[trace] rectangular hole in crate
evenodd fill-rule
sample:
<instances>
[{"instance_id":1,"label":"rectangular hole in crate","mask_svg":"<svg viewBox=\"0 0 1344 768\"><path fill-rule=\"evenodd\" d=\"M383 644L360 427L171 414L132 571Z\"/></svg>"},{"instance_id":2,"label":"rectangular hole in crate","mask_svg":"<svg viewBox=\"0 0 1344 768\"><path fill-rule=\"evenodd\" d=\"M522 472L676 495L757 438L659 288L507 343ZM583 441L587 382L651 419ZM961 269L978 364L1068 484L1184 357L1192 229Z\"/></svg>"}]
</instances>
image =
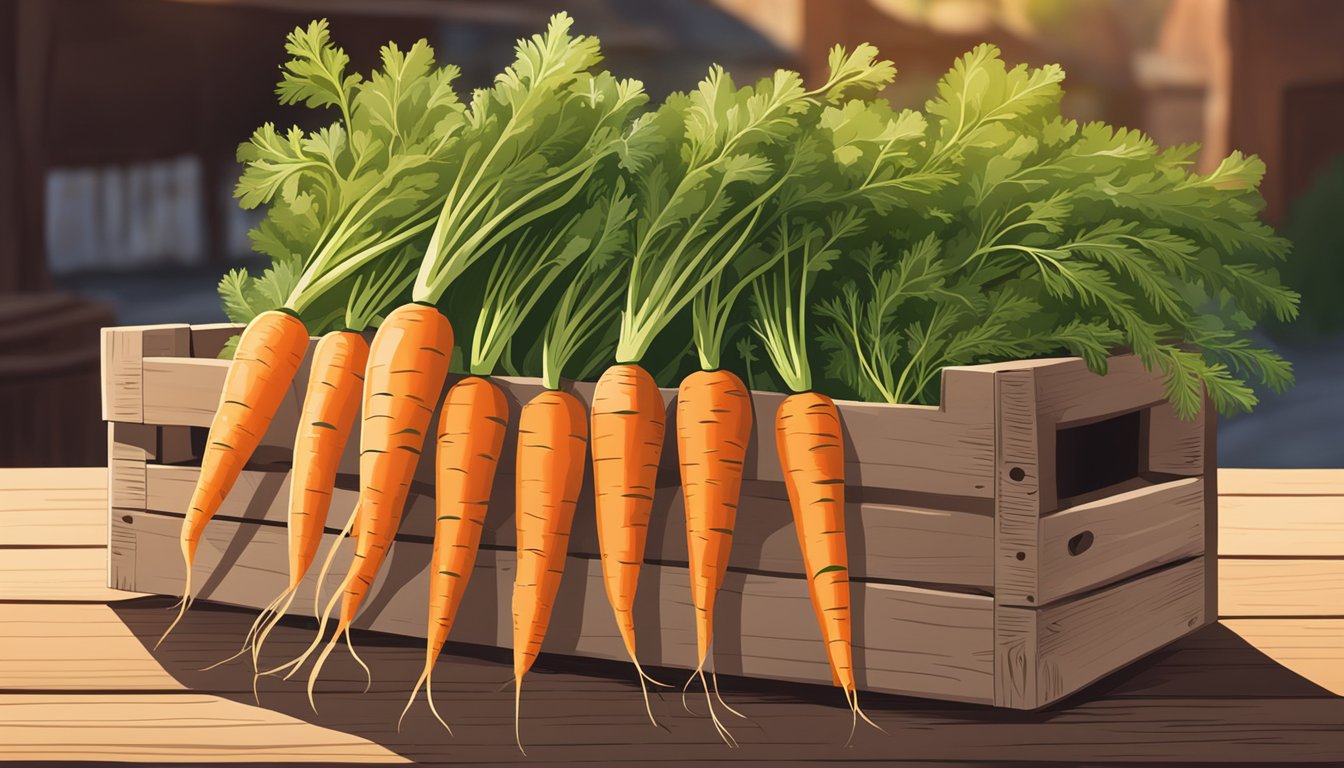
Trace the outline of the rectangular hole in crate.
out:
<instances>
[{"instance_id":1,"label":"rectangular hole in crate","mask_svg":"<svg viewBox=\"0 0 1344 768\"><path fill-rule=\"evenodd\" d=\"M1139 476L1141 443L1141 412L1134 412L1084 425L1062 428L1056 431L1056 473L1057 499L1074 497L1131 480Z\"/></svg>"}]
</instances>

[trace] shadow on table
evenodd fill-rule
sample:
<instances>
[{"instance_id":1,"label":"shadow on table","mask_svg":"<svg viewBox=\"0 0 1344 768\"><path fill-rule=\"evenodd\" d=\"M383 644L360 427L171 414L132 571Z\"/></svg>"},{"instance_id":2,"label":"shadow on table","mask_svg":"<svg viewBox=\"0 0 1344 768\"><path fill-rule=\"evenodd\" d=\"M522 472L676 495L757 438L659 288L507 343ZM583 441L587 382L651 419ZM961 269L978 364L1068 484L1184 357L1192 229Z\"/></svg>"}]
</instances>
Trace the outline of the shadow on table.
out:
<instances>
[{"instance_id":1,"label":"shadow on table","mask_svg":"<svg viewBox=\"0 0 1344 768\"><path fill-rule=\"evenodd\" d=\"M851 749L842 749L851 727L842 696L830 687L726 677L719 681L724 698L753 717L750 721L722 715L744 748L730 751L720 742L705 716L705 694L696 690L686 699L694 714L684 711L679 690L685 671L651 670L658 677L679 687L655 696L652 707L664 728L651 727L629 664L543 655L524 686L522 735L530 757L524 757L514 744L510 651L449 644L436 668L435 705L458 735L452 736L434 720L421 696L398 729L396 724L424 661L423 642L371 632L356 632L357 651L374 673L367 694L365 674L344 649L333 654L316 686L314 713L305 690L309 666L288 681L266 676L259 682L260 706L373 741L417 762L549 763L598 761L629 762L634 748L640 761L730 760L887 760L994 765L1082 760L1103 763L1264 760L1239 742L1238 734L1259 745L1293 742L1280 731L1321 721L1344 722L1344 701L1276 663L1229 630L1217 624L1184 639L1044 711L1024 712L892 696L864 695L863 706L889 733L860 729ZM152 655L184 687L253 704L251 662L246 657L208 671L202 669L235 653L255 615L253 611L200 604ZM152 649L171 617L170 598L150 597L111 605L146 648ZM310 618L296 618L279 625L263 649L262 668L290 660L309 644L317 623ZM1335 749L1344 759L1344 730L1336 726L1298 738L1317 759ZM1269 753L1275 762L1288 762L1297 752ZM1253 735L1267 729L1278 736L1270 743Z\"/></svg>"}]
</instances>

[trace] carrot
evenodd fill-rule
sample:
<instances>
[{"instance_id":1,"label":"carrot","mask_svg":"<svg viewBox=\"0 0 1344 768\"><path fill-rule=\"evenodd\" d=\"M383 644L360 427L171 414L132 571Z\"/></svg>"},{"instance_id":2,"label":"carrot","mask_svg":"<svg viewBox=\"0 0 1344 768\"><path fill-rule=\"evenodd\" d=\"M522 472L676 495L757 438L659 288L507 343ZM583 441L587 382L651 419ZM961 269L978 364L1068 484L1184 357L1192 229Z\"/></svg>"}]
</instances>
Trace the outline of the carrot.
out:
<instances>
[{"instance_id":1,"label":"carrot","mask_svg":"<svg viewBox=\"0 0 1344 768\"><path fill-rule=\"evenodd\" d=\"M518 714L523 676L531 669L542 645L562 578L576 503L582 486L588 442L587 409L572 393L547 389L523 406L519 423L519 438L516 459L516 528L517 556L515 582L512 600L513 622L513 663L515 683L515 735L521 745L518 730Z\"/></svg>"},{"instance_id":2,"label":"carrot","mask_svg":"<svg viewBox=\"0 0 1344 768\"><path fill-rule=\"evenodd\" d=\"M219 406L212 420L205 447L200 474L181 529L180 542L186 576L183 595L177 615L158 642L162 642L181 620L191 603L192 564L205 526L215 514L263 437L275 413L285 396L305 354L309 338L304 325L295 315L281 311L267 311L256 316L247 326L240 337L234 359L227 372Z\"/></svg>"},{"instance_id":3,"label":"carrot","mask_svg":"<svg viewBox=\"0 0 1344 768\"><path fill-rule=\"evenodd\" d=\"M715 599L727 572L746 453L753 425L750 395L740 379L730 371L721 369L712 371L700 370L686 377L679 388L677 403L678 449L684 505L692 599L695 610L698 661L695 674L705 684L703 668L711 645ZM726 741L736 743L715 715L708 685L704 685L711 718Z\"/></svg>"},{"instance_id":4,"label":"carrot","mask_svg":"<svg viewBox=\"0 0 1344 768\"><path fill-rule=\"evenodd\" d=\"M315 346L309 379L295 439L288 512L289 584L255 619L244 643L244 651L251 648L254 667L264 639L289 609L299 586L315 559L327 520L338 465L357 414L368 355L368 344L360 334L348 331L336 331L323 336Z\"/></svg>"},{"instance_id":5,"label":"carrot","mask_svg":"<svg viewBox=\"0 0 1344 768\"><path fill-rule=\"evenodd\" d=\"M359 531L352 565L319 619L319 630L312 644L297 659L263 673L270 674L289 668L298 669L324 639L326 623L339 599L342 607L335 633L320 655L308 682L309 703L319 671L342 634L349 640L349 630L387 554L397 529L433 411L446 378L453 335L448 319L433 306L417 303L402 305L388 315L371 344L364 386L357 526Z\"/></svg>"},{"instance_id":6,"label":"carrot","mask_svg":"<svg viewBox=\"0 0 1344 768\"><path fill-rule=\"evenodd\" d=\"M844 442L838 410L829 396L810 391L788 395L782 402L776 416L776 446L802 554L811 601L825 644L834 684L841 687L853 712L875 727L858 706L851 640L852 622L844 510L845 497Z\"/></svg>"},{"instance_id":7,"label":"carrot","mask_svg":"<svg viewBox=\"0 0 1344 768\"><path fill-rule=\"evenodd\" d=\"M436 465L436 524L430 567L429 607L426 654L423 670L402 713L403 718L423 686L432 712L444 727L451 730L439 715L432 701L432 671L451 630L474 567L496 471L509 421L509 407L502 390L487 379L472 375L451 387L443 401L437 436Z\"/></svg>"},{"instance_id":8,"label":"carrot","mask_svg":"<svg viewBox=\"0 0 1344 768\"><path fill-rule=\"evenodd\" d=\"M657 726L649 705L645 680L664 686L648 676L640 665L637 656L633 609L640 569L643 560L665 428L665 405L654 379L638 364L618 364L606 369L595 386L591 419L592 450L597 526L605 590L625 646L637 670L650 718Z\"/></svg>"}]
</instances>

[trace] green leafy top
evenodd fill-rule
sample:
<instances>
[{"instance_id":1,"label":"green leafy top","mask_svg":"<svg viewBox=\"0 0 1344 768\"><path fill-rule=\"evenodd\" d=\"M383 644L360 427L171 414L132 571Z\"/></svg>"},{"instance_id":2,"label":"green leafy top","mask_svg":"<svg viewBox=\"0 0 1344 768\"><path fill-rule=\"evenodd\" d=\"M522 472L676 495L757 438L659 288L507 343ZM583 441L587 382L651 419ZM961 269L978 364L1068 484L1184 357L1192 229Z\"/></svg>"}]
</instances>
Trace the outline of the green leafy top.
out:
<instances>
[{"instance_id":1,"label":"green leafy top","mask_svg":"<svg viewBox=\"0 0 1344 768\"><path fill-rule=\"evenodd\" d=\"M576 262L582 259L604 263L611 260L614 249L621 248L625 228L630 216L630 199L623 195L623 187L619 181L590 189L585 209L578 215L567 209L540 221L535 228L518 231L499 246L499 253L492 261L478 318L475 324L470 355L470 371L477 375L491 375L511 345L524 321L547 294L549 287Z\"/></svg>"},{"instance_id":2,"label":"green leafy top","mask_svg":"<svg viewBox=\"0 0 1344 768\"><path fill-rule=\"evenodd\" d=\"M691 94L673 94L645 123L657 142L657 150L636 181L635 250L616 354L618 362L639 362L657 335L689 302L698 302L692 314L703 366L717 367L727 316L740 290L755 276L759 264L741 271L725 293L721 273L745 254L760 255L752 246L787 207L768 212L768 207L788 186L804 180L818 159L809 129L821 108L855 91L870 92L888 83L895 72L890 63L875 61L876 49L862 44L851 55L838 48L832 52L830 74L821 87L808 92L797 74L782 69L753 86L738 88L723 68L715 66Z\"/></svg>"},{"instance_id":3,"label":"green leafy top","mask_svg":"<svg viewBox=\"0 0 1344 768\"><path fill-rule=\"evenodd\" d=\"M808 322L811 300L810 293L818 275L834 266L841 254L838 244L862 231L864 223L859 213L853 208L828 216L823 225L815 224L807 217L791 220L786 216L782 219L769 247L780 256L778 266L752 282L755 311L751 328L761 339L767 355L786 386L793 392L807 392L814 388L808 348L809 341Z\"/></svg>"},{"instance_id":4,"label":"green leafy top","mask_svg":"<svg viewBox=\"0 0 1344 768\"><path fill-rule=\"evenodd\" d=\"M338 107L342 119L308 134L296 127L280 133L271 122L261 126L237 153L245 168L234 195L246 209L269 203L266 219L250 234L256 250L297 266L297 276L289 285L289 293L272 307L286 306L303 314L322 294L361 270L371 261L404 245L432 225L445 153L464 123L464 109L451 85L458 75L456 67L434 68L433 51L423 39L404 52L391 42L382 48L382 66L367 79L344 72L349 58L331 43L325 20L291 32L286 48L293 58L284 65L278 92L282 103L302 102L314 108Z\"/></svg>"},{"instance_id":5,"label":"green leafy top","mask_svg":"<svg viewBox=\"0 0 1344 768\"><path fill-rule=\"evenodd\" d=\"M927 152L913 167L948 174L949 182L924 190L905 190L906 205L919 216L893 215L885 226L905 234L910 245L895 266L870 257L839 295L821 306L830 322L820 340L832 352L828 371L863 396L897 402L932 399L932 380L940 366L1070 350L1103 371L1106 351L1124 345L1166 376L1169 399L1187 417L1198 411L1205 388L1220 411L1251 408L1256 396L1238 376L1254 375L1276 389L1292 381L1289 364L1239 337L1257 314L1294 315L1297 295L1281 287L1269 264L1286 254L1287 245L1256 218L1262 204L1256 190L1263 168L1256 159L1233 154L1208 176L1189 173L1189 146L1160 152L1142 133L1096 124L1079 126L1058 116L1059 68L1005 68L993 48L982 46L957 62L930 103Z\"/></svg>"},{"instance_id":6,"label":"green leafy top","mask_svg":"<svg viewBox=\"0 0 1344 768\"><path fill-rule=\"evenodd\" d=\"M571 270L571 280L552 309L542 336L541 377L547 389L559 389L561 378L568 372L571 378L582 379L589 377L609 360L615 345L615 313L627 275L629 260L628 240L630 219L633 214L630 198L624 196L624 186L619 181L604 205L596 209L601 214L595 226L596 234L576 269Z\"/></svg>"},{"instance_id":7,"label":"green leafy top","mask_svg":"<svg viewBox=\"0 0 1344 768\"><path fill-rule=\"evenodd\" d=\"M413 293L417 301L436 303L454 280L483 255L529 224L564 208L579 195L607 158L618 157L629 163L639 146L638 124L626 130L631 115L646 101L640 82L616 79L607 73L587 73L601 59L596 38L570 35L571 19L564 13L553 16L546 32L518 42L515 62L496 78L493 88L476 91L467 110L465 132L449 151L447 195L441 206Z\"/></svg>"}]
</instances>

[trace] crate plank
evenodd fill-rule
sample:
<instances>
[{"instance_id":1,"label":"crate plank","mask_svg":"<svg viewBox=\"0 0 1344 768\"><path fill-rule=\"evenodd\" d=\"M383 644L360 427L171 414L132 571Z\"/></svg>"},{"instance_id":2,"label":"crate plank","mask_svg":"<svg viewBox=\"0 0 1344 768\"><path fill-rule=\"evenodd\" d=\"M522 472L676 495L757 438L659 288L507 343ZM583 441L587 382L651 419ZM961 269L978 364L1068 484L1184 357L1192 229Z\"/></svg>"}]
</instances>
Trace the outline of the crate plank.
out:
<instances>
[{"instance_id":1,"label":"crate plank","mask_svg":"<svg viewBox=\"0 0 1344 768\"><path fill-rule=\"evenodd\" d=\"M31 604L0 604L0 690L82 690L103 690L116 691L139 690L171 691L185 689L154 658L146 647L107 605L87 603Z\"/></svg>"},{"instance_id":2,"label":"crate plank","mask_svg":"<svg viewBox=\"0 0 1344 768\"><path fill-rule=\"evenodd\" d=\"M142 365L143 358L151 356L185 356L190 354L190 327L184 324L103 328L102 333L102 411L104 420L138 423L145 421L143 406L146 401Z\"/></svg>"},{"instance_id":3,"label":"crate plank","mask_svg":"<svg viewBox=\"0 0 1344 768\"><path fill-rule=\"evenodd\" d=\"M1045 516L1041 522L1039 556L1039 603L1044 604L1180 559L1202 554L1204 550L1204 490L1201 478L1185 478L1122 493Z\"/></svg>"},{"instance_id":4,"label":"crate plank","mask_svg":"<svg viewBox=\"0 0 1344 768\"><path fill-rule=\"evenodd\" d=\"M1196 558L1096 592L1039 609L997 608L998 617L1007 615L1027 626L1028 648L1036 648L1035 668L1026 667L1025 674L1035 676L1036 706L1043 706L1065 697L1119 668L1204 625L1204 558ZM1032 689L1029 683L1023 687L1029 695Z\"/></svg>"},{"instance_id":5,"label":"crate plank","mask_svg":"<svg viewBox=\"0 0 1344 768\"><path fill-rule=\"evenodd\" d=\"M1084 423L1154 406L1165 401L1165 390L1161 376L1150 373L1136 355L1121 355L1110 358L1104 377L1092 372L1080 358L1059 359L1053 364L1035 365L1030 369L1036 381L1039 414L1059 426ZM1047 361L1026 361L1041 364Z\"/></svg>"},{"instance_id":6,"label":"crate plank","mask_svg":"<svg viewBox=\"0 0 1344 768\"><path fill-rule=\"evenodd\" d=\"M1225 617L1344 617L1344 559L1259 559L1221 558L1219 562L1220 574L1219 615Z\"/></svg>"},{"instance_id":7,"label":"crate plank","mask_svg":"<svg viewBox=\"0 0 1344 768\"><path fill-rule=\"evenodd\" d=\"M241 333L245 326L241 324L227 323L214 323L191 325L191 351L190 356L196 358L217 359L219 353L231 337Z\"/></svg>"},{"instance_id":8,"label":"crate plank","mask_svg":"<svg viewBox=\"0 0 1344 768\"><path fill-rule=\"evenodd\" d=\"M1344 496L1344 469L1262 469L1218 468L1219 496L1278 496L1323 495Z\"/></svg>"},{"instance_id":9,"label":"crate plank","mask_svg":"<svg viewBox=\"0 0 1344 768\"><path fill-rule=\"evenodd\" d=\"M1196 476L1204 473L1205 461L1205 415L1208 409L1202 409L1194 419L1180 419L1171 404L1163 402L1143 412L1142 420L1142 435L1141 446L1145 446L1140 470L1146 472L1184 476Z\"/></svg>"},{"instance_id":10,"label":"crate plank","mask_svg":"<svg viewBox=\"0 0 1344 768\"><path fill-rule=\"evenodd\" d=\"M1288 496L1271 498L1252 496L1225 496L1220 497L1220 530L1219 555L1228 556L1344 557L1344 496Z\"/></svg>"},{"instance_id":11,"label":"crate plank","mask_svg":"<svg viewBox=\"0 0 1344 768\"><path fill-rule=\"evenodd\" d=\"M108 423L108 504L114 507L143 508L146 502L146 463L155 458L158 429L150 424Z\"/></svg>"},{"instance_id":12,"label":"crate plank","mask_svg":"<svg viewBox=\"0 0 1344 768\"><path fill-rule=\"evenodd\" d=\"M307 723L294 717L209 695L191 694L131 693L118 695L56 694L0 694L0 742L5 745L5 758L15 760L181 763L185 761L230 762L245 764L296 762L404 763L409 760L363 738Z\"/></svg>"},{"instance_id":13,"label":"crate plank","mask_svg":"<svg viewBox=\"0 0 1344 768\"><path fill-rule=\"evenodd\" d=\"M992 702L992 598L902 586L863 583L855 585L855 658L861 687L868 690L980 703ZM715 646L717 668L722 673L810 682L829 682L831 677L804 583L801 579L730 573L719 596ZM285 585L285 531L276 527L216 520L207 528L197 556L195 578L201 599L252 607L262 606ZM627 659L608 605L597 559L570 557L554 613L555 618L544 647L549 652L613 660ZM635 607L641 661L654 666L695 667L695 636L687 570L673 566L645 565ZM425 637L429 544L396 541L358 622L362 627L414 637ZM480 645L511 647L512 552L482 550L450 639ZM181 590L178 518L140 512L129 524L113 522L135 534L137 555L133 583L137 589L166 594ZM323 594L333 594L349 558L349 546L339 553ZM297 604L310 606L317 575L309 574ZM336 538L327 533L323 550Z\"/></svg>"},{"instance_id":14,"label":"crate plank","mask_svg":"<svg viewBox=\"0 0 1344 768\"><path fill-rule=\"evenodd\" d=\"M946 407L890 405L848 402L838 403L847 439L846 473L858 487L899 490L903 492L992 499L993 453L992 389L978 376L955 369L944 383ZM164 426L208 427L216 409L229 361L174 357L155 357L144 360L145 421ZM773 416L784 396L776 393L753 393L755 431L744 469L744 479L783 482L774 447ZM298 417L304 378L301 372L263 440L260 461L287 461ZM522 405L541 390L538 379L494 378L503 387L515 418ZM358 472L357 432L341 461L339 471L348 475ZM511 467L515 435L512 429L506 438L501 467ZM586 402L591 403L592 383L576 383L570 390ZM674 456L675 425L670 421L663 455ZM421 482L433 481L424 461L415 476ZM665 389L663 395L671 419L675 390ZM661 481L675 483L675 469L669 465Z\"/></svg>"},{"instance_id":15,"label":"crate plank","mask_svg":"<svg viewBox=\"0 0 1344 768\"><path fill-rule=\"evenodd\" d=\"M0 553L0 600L15 601L70 601L103 602L141 596L133 593L107 589L107 550L100 548L37 548L33 549L8 549Z\"/></svg>"},{"instance_id":16,"label":"crate plank","mask_svg":"<svg viewBox=\"0 0 1344 768\"><path fill-rule=\"evenodd\" d=\"M992 517L980 514L871 503L852 503L846 506L854 577L975 587L988 591L992 588L991 555L993 543ZM730 565L735 570L803 574L802 564L789 506L783 489L774 484L750 482L741 502ZM285 523L288 514L289 476L282 472L244 471L217 514L222 518ZM684 511L680 489L662 489L656 498L646 557L650 560L684 565L687 560ZM146 510L183 515L200 472L196 467L149 465ZM498 477L481 545L499 548L516 547L513 478ZM580 498L570 542L570 554L595 556L599 553L591 493L588 489ZM410 494L399 535L430 539L433 535L434 504L432 494ZM333 493L328 531L339 531L359 494L352 488L337 488Z\"/></svg>"}]
</instances>

